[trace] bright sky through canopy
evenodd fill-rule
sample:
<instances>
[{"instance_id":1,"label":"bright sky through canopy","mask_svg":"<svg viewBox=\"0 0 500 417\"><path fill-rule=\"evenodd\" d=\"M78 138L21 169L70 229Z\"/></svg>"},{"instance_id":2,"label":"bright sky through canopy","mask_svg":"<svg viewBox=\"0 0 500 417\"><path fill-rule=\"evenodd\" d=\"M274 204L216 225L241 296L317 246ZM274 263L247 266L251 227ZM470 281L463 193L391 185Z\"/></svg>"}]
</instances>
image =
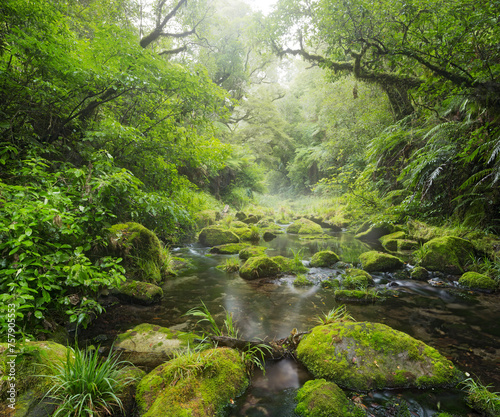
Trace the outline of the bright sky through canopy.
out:
<instances>
[{"instance_id":1,"label":"bright sky through canopy","mask_svg":"<svg viewBox=\"0 0 500 417\"><path fill-rule=\"evenodd\" d=\"M263 14L266 15L270 12L272 7L276 2L276 0L243 0L247 3L255 10L262 11Z\"/></svg>"}]
</instances>

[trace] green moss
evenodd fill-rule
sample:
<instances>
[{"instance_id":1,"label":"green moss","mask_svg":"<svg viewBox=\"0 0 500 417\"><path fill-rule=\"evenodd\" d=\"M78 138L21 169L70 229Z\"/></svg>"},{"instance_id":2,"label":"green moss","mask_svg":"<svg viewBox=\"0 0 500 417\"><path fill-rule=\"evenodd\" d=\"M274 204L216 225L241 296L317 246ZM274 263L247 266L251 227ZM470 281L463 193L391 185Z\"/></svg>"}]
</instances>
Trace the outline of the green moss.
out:
<instances>
[{"instance_id":1,"label":"green moss","mask_svg":"<svg viewBox=\"0 0 500 417\"><path fill-rule=\"evenodd\" d=\"M322 234L322 230L321 226L317 224L312 221L305 218L302 218L297 220L287 227L286 232L296 234Z\"/></svg>"},{"instance_id":2,"label":"green moss","mask_svg":"<svg viewBox=\"0 0 500 417\"><path fill-rule=\"evenodd\" d=\"M343 277L342 285L344 288L353 290L358 289L365 289L369 286L373 285L374 281L371 275L365 271L355 268L347 269L345 273L341 276Z\"/></svg>"},{"instance_id":3,"label":"green moss","mask_svg":"<svg viewBox=\"0 0 500 417\"><path fill-rule=\"evenodd\" d=\"M251 257L256 256L264 256L266 251L267 247L259 246L250 246L243 249L239 252L239 258L245 260L246 260Z\"/></svg>"},{"instance_id":4,"label":"green moss","mask_svg":"<svg viewBox=\"0 0 500 417\"><path fill-rule=\"evenodd\" d=\"M310 264L313 267L329 267L331 266L340 260L337 254L332 251L326 250L324 251L320 251L314 254L311 259Z\"/></svg>"},{"instance_id":5,"label":"green moss","mask_svg":"<svg viewBox=\"0 0 500 417\"><path fill-rule=\"evenodd\" d=\"M239 243L240 241L239 237L234 233L230 230L225 229L221 226L210 226L203 229L200 233L198 239L201 244L207 246L217 246L229 243Z\"/></svg>"},{"instance_id":6,"label":"green moss","mask_svg":"<svg viewBox=\"0 0 500 417\"><path fill-rule=\"evenodd\" d=\"M250 257L240 268L239 273L242 278L252 280L250 279L255 279L276 276L281 272L279 265L275 261L270 258L266 256L257 256L255 257Z\"/></svg>"},{"instance_id":7,"label":"green moss","mask_svg":"<svg viewBox=\"0 0 500 417\"><path fill-rule=\"evenodd\" d=\"M248 225L245 223L241 221L232 221L231 224L231 228L239 229L241 228L248 229Z\"/></svg>"},{"instance_id":8,"label":"green moss","mask_svg":"<svg viewBox=\"0 0 500 417\"><path fill-rule=\"evenodd\" d=\"M214 225L219 218L221 216L214 210L206 210L195 213L194 217L198 228L199 229L212 225Z\"/></svg>"},{"instance_id":9,"label":"green moss","mask_svg":"<svg viewBox=\"0 0 500 417\"><path fill-rule=\"evenodd\" d=\"M425 268L421 267L417 267L413 268L410 274L411 279L417 280L420 281L427 281L428 277L429 277L429 273Z\"/></svg>"},{"instance_id":10,"label":"green moss","mask_svg":"<svg viewBox=\"0 0 500 417\"><path fill-rule=\"evenodd\" d=\"M304 273L308 272L308 268L307 268L300 262L295 262L295 260L281 256L276 256L271 258L275 262L278 264L282 273L289 274Z\"/></svg>"},{"instance_id":11,"label":"green moss","mask_svg":"<svg viewBox=\"0 0 500 417\"><path fill-rule=\"evenodd\" d=\"M340 385L355 390L363 390L404 387L438 387L456 384L462 375L449 361L432 348L406 334L379 323L355 322L337 322L324 326L315 327L310 334L303 337L297 349L298 358L316 378L327 378Z\"/></svg>"},{"instance_id":12,"label":"green moss","mask_svg":"<svg viewBox=\"0 0 500 417\"><path fill-rule=\"evenodd\" d=\"M244 363L239 352L231 349L222 348L206 350L200 353L191 352L185 355L180 356L156 368L152 372L142 379L138 387L136 396L140 414L145 417L163 416L167 417L192 416L219 416L230 400L240 394L248 384Z\"/></svg>"},{"instance_id":13,"label":"green moss","mask_svg":"<svg viewBox=\"0 0 500 417\"><path fill-rule=\"evenodd\" d=\"M417 242L413 240L405 239L401 239L397 241L397 250L398 252L405 251L412 251L417 249L418 247L418 242Z\"/></svg>"},{"instance_id":14,"label":"green moss","mask_svg":"<svg viewBox=\"0 0 500 417\"><path fill-rule=\"evenodd\" d=\"M240 240L245 241L257 241L261 238L260 237L259 233L257 228L257 230L250 228L249 228L246 224L244 228L237 228L231 227L231 231L238 236Z\"/></svg>"},{"instance_id":15,"label":"green moss","mask_svg":"<svg viewBox=\"0 0 500 417\"><path fill-rule=\"evenodd\" d=\"M336 300L344 302L372 302L383 297L379 293L372 290L354 290L336 289L334 295Z\"/></svg>"},{"instance_id":16,"label":"green moss","mask_svg":"<svg viewBox=\"0 0 500 417\"><path fill-rule=\"evenodd\" d=\"M251 245L247 243L228 243L230 244L226 244L212 247L210 250L210 253L221 254L238 254L241 250L246 248Z\"/></svg>"},{"instance_id":17,"label":"green moss","mask_svg":"<svg viewBox=\"0 0 500 417\"><path fill-rule=\"evenodd\" d=\"M433 271L439 271L452 274L460 274L464 272L464 266L474 252L474 248L471 243L463 239L453 236L443 236L445 237L436 238L424 244L420 251L420 260L419 265Z\"/></svg>"},{"instance_id":18,"label":"green moss","mask_svg":"<svg viewBox=\"0 0 500 417\"><path fill-rule=\"evenodd\" d=\"M355 235L355 238L362 240L376 240L380 238L385 235L395 232L395 228L394 225L386 222L382 222L371 226L365 231L359 233Z\"/></svg>"},{"instance_id":19,"label":"green moss","mask_svg":"<svg viewBox=\"0 0 500 417\"><path fill-rule=\"evenodd\" d=\"M306 275L300 274L299 274L293 282L293 285L298 287L309 286L313 285L313 282L312 282L308 279Z\"/></svg>"},{"instance_id":20,"label":"green moss","mask_svg":"<svg viewBox=\"0 0 500 417\"><path fill-rule=\"evenodd\" d=\"M110 246L115 255L122 257L126 272L127 277L133 280L155 283L159 283L168 276L169 270L161 243L156 234L138 223L130 222L127 223L114 225L108 229Z\"/></svg>"},{"instance_id":21,"label":"green moss","mask_svg":"<svg viewBox=\"0 0 500 417\"><path fill-rule=\"evenodd\" d=\"M498 287L497 283L489 277L485 275L474 272L467 272L461 276L459 280L460 285L466 288L482 290L493 291Z\"/></svg>"},{"instance_id":22,"label":"green moss","mask_svg":"<svg viewBox=\"0 0 500 417\"><path fill-rule=\"evenodd\" d=\"M298 404L295 410L299 415L307 417L361 417L366 416L366 413L355 405L336 384L332 382L328 382L323 379L307 381L297 394L297 398Z\"/></svg>"},{"instance_id":23,"label":"green moss","mask_svg":"<svg viewBox=\"0 0 500 417\"><path fill-rule=\"evenodd\" d=\"M117 287L117 296L121 299L127 302L135 303L145 305L150 305L159 302L163 296L163 289L153 284L140 281L128 281Z\"/></svg>"},{"instance_id":24,"label":"green moss","mask_svg":"<svg viewBox=\"0 0 500 417\"><path fill-rule=\"evenodd\" d=\"M383 236L379 238L379 240L383 246L385 242L393 240L405 239L406 237L406 233L403 231L396 231L398 232L391 233Z\"/></svg>"},{"instance_id":25,"label":"green moss","mask_svg":"<svg viewBox=\"0 0 500 417\"><path fill-rule=\"evenodd\" d=\"M402 268L404 264L402 260L395 256L375 251L370 251L364 253L360 255L360 260L362 264L364 270L370 272L388 272L396 270Z\"/></svg>"}]
</instances>

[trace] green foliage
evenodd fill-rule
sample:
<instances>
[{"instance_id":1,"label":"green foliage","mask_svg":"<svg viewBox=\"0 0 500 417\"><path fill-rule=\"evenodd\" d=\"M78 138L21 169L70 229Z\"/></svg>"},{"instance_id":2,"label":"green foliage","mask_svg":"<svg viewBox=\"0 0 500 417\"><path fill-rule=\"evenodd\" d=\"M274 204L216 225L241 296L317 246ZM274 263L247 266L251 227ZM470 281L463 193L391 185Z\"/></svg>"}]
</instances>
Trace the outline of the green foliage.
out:
<instances>
[{"instance_id":1,"label":"green foliage","mask_svg":"<svg viewBox=\"0 0 500 417\"><path fill-rule=\"evenodd\" d=\"M209 322L209 334L216 336L222 336L227 335L228 337L237 338L238 331L233 320L233 314L225 310L225 319L222 327L219 327L215 319L206 306L202 301L202 307L197 307L189 310L185 315L191 315L197 317L201 317L197 324L205 322Z\"/></svg>"},{"instance_id":2,"label":"green foliage","mask_svg":"<svg viewBox=\"0 0 500 417\"><path fill-rule=\"evenodd\" d=\"M226 272L235 272L239 271L240 263L238 258L228 258L223 265L218 266L217 268L222 270Z\"/></svg>"},{"instance_id":3,"label":"green foliage","mask_svg":"<svg viewBox=\"0 0 500 417\"><path fill-rule=\"evenodd\" d=\"M349 314L345 305L341 305L336 308L329 311L323 314L323 317L319 316L315 320L322 325L325 325L336 322L355 321L353 317Z\"/></svg>"},{"instance_id":4,"label":"green foliage","mask_svg":"<svg viewBox=\"0 0 500 417\"><path fill-rule=\"evenodd\" d=\"M302 274L297 274L297 275L294 281L293 280L293 285L299 287L309 286L313 285L313 282L312 282L308 279L306 275Z\"/></svg>"},{"instance_id":5,"label":"green foliage","mask_svg":"<svg viewBox=\"0 0 500 417\"><path fill-rule=\"evenodd\" d=\"M499 393L493 393L489 391L490 385L484 385L470 377L469 377L459 385L463 385L463 389L468 393L467 399L473 408L482 412L489 416L497 416L500 412L500 398Z\"/></svg>"},{"instance_id":6,"label":"green foliage","mask_svg":"<svg viewBox=\"0 0 500 417\"><path fill-rule=\"evenodd\" d=\"M56 417L61 416L80 416L84 415L101 416L112 414L114 409L123 411L123 405L119 395L125 386L133 380L122 376L121 368L128 363L119 360L118 355L113 354L111 349L107 358L101 361L98 349L86 351L76 347L68 350L66 361L60 363L56 362L50 365L53 375L42 376L49 379L53 384L45 396L52 399L59 405L53 415Z\"/></svg>"}]
</instances>

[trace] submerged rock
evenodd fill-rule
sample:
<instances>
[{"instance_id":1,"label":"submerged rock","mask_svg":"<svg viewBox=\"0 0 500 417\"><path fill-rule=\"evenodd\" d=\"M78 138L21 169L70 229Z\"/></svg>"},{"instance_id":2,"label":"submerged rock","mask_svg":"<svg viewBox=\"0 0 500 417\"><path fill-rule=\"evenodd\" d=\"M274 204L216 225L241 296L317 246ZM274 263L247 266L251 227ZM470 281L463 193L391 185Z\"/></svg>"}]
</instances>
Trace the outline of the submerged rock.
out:
<instances>
[{"instance_id":1,"label":"submerged rock","mask_svg":"<svg viewBox=\"0 0 500 417\"><path fill-rule=\"evenodd\" d=\"M332 251L326 250L324 251L320 251L314 254L311 259L310 263L311 267L329 267L331 266L340 260L337 254Z\"/></svg>"},{"instance_id":2,"label":"submerged rock","mask_svg":"<svg viewBox=\"0 0 500 417\"><path fill-rule=\"evenodd\" d=\"M444 236L446 237L435 238L426 243L422 247L422 256L418 265L432 271L439 271L451 274L462 274L464 271L464 266L470 259L474 252L474 247L469 241L453 236Z\"/></svg>"},{"instance_id":3,"label":"submerged rock","mask_svg":"<svg viewBox=\"0 0 500 417\"><path fill-rule=\"evenodd\" d=\"M302 218L297 220L287 227L286 232L296 234L321 234L322 230L321 226L317 224L312 221L305 218Z\"/></svg>"},{"instance_id":4,"label":"submerged rock","mask_svg":"<svg viewBox=\"0 0 500 417\"><path fill-rule=\"evenodd\" d=\"M153 284L147 283L145 282L132 280L124 283L114 290L112 293L122 301L128 303L144 305L151 305L160 302L163 296L163 289Z\"/></svg>"},{"instance_id":5,"label":"submerged rock","mask_svg":"<svg viewBox=\"0 0 500 417\"><path fill-rule=\"evenodd\" d=\"M156 234L138 223L130 222L127 223L117 224L109 228L109 238L110 246L114 254L123 258L123 265L125 266L127 278L134 280L155 283L161 283L169 274L169 268L166 262L165 254L161 243Z\"/></svg>"},{"instance_id":6,"label":"submerged rock","mask_svg":"<svg viewBox=\"0 0 500 417\"><path fill-rule=\"evenodd\" d=\"M132 362L135 366L144 366L149 368L153 368L166 361L171 359L176 352L185 352L196 336L190 333L186 333L155 325L143 323L117 336L113 349L121 351L121 359Z\"/></svg>"},{"instance_id":7,"label":"submerged rock","mask_svg":"<svg viewBox=\"0 0 500 417\"><path fill-rule=\"evenodd\" d=\"M307 381L304 385L298 392L296 398L298 402L295 412L302 416L311 417L363 417L367 414L355 405L352 401L348 399L346 395L339 386L332 382L328 382L322 379Z\"/></svg>"},{"instance_id":8,"label":"submerged rock","mask_svg":"<svg viewBox=\"0 0 500 417\"><path fill-rule=\"evenodd\" d=\"M138 386L136 396L140 416L147 417L214 416L219 415L227 404L247 387L248 381L245 365L240 352L226 348L218 348L197 352L191 351L157 367L142 379Z\"/></svg>"},{"instance_id":9,"label":"submerged rock","mask_svg":"<svg viewBox=\"0 0 500 417\"><path fill-rule=\"evenodd\" d=\"M275 261L270 258L266 256L254 256L256 257L251 257L240 267L239 272L240 276L245 279L249 280L270 277L276 276L281 272L279 265Z\"/></svg>"},{"instance_id":10,"label":"submerged rock","mask_svg":"<svg viewBox=\"0 0 500 417\"><path fill-rule=\"evenodd\" d=\"M199 241L202 245L209 246L217 246L230 243L239 243L240 239L234 232L224 228L220 226L210 226L205 228L200 232L199 237Z\"/></svg>"},{"instance_id":11,"label":"submerged rock","mask_svg":"<svg viewBox=\"0 0 500 417\"><path fill-rule=\"evenodd\" d=\"M423 388L453 386L462 379L462 375L451 362L441 355L437 350L406 334L379 323L359 322L336 322L323 326L316 326L309 335L304 336L297 348L298 358L315 377L329 379L341 386L354 390L370 390L374 389L412 387Z\"/></svg>"},{"instance_id":12,"label":"submerged rock","mask_svg":"<svg viewBox=\"0 0 500 417\"><path fill-rule=\"evenodd\" d=\"M465 272L460 278L458 282L462 286L469 289L481 290L490 291L494 291L498 286L496 282L491 278L485 275L479 273L473 272Z\"/></svg>"},{"instance_id":13,"label":"submerged rock","mask_svg":"<svg viewBox=\"0 0 500 417\"><path fill-rule=\"evenodd\" d=\"M370 251L361 254L360 259L363 269L368 272L389 272L394 271L403 267L404 263L401 259L395 256L376 251Z\"/></svg>"}]
</instances>

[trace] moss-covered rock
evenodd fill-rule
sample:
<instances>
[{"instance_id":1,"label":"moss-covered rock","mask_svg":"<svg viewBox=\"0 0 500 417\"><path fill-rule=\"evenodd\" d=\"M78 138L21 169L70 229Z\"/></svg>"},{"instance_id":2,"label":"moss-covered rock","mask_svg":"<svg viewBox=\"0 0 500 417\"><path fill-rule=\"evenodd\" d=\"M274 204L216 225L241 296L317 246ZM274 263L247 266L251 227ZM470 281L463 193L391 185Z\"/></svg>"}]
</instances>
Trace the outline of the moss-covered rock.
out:
<instances>
[{"instance_id":1,"label":"moss-covered rock","mask_svg":"<svg viewBox=\"0 0 500 417\"><path fill-rule=\"evenodd\" d=\"M15 405L15 416L25 416L31 408L40 401L41 397L52 387L53 383L49 378L40 378L36 375L54 375L51 365L61 362L65 362L67 357L68 352L66 347L51 341L38 341L22 343L18 342L13 352L7 343L0 343L0 368L3 372L0 373L0 401L3 406ZM12 397L9 390L16 390L16 396ZM9 381L9 375L15 376L15 381ZM11 407L7 407L5 411L12 411ZM13 388L10 384L14 384Z\"/></svg>"},{"instance_id":2,"label":"moss-covered rock","mask_svg":"<svg viewBox=\"0 0 500 417\"><path fill-rule=\"evenodd\" d=\"M280 255L270 258L278 264L282 273L289 274L304 273L308 271L308 268L303 265L302 262L296 262L294 259L288 258Z\"/></svg>"},{"instance_id":3,"label":"moss-covered rock","mask_svg":"<svg viewBox=\"0 0 500 417\"><path fill-rule=\"evenodd\" d=\"M416 241L408 239L401 239L397 241L397 250L398 252L409 251L417 250L419 245L417 241Z\"/></svg>"},{"instance_id":4,"label":"moss-covered rock","mask_svg":"<svg viewBox=\"0 0 500 417\"><path fill-rule=\"evenodd\" d=\"M453 364L434 349L404 333L395 330L383 324L364 322L336 322L323 326L315 327L310 334L304 336L297 348L297 354L299 359L315 377L329 379L341 386L355 390L367 390L387 388L410 387L422 388L452 386L464 377Z\"/></svg>"},{"instance_id":5,"label":"moss-covered rock","mask_svg":"<svg viewBox=\"0 0 500 417\"><path fill-rule=\"evenodd\" d=\"M186 333L155 325L143 323L117 336L114 346L114 349L121 351L121 359L129 361L136 366L144 366L148 368L153 368L173 357L175 353L181 352L185 352L193 342L196 336L190 333Z\"/></svg>"},{"instance_id":6,"label":"moss-covered rock","mask_svg":"<svg viewBox=\"0 0 500 417\"><path fill-rule=\"evenodd\" d=\"M210 226L205 228L200 232L198 240L202 245L209 246L217 246L230 243L239 243L240 239L233 231L225 229L221 226Z\"/></svg>"},{"instance_id":7,"label":"moss-covered rock","mask_svg":"<svg viewBox=\"0 0 500 417\"><path fill-rule=\"evenodd\" d=\"M268 242L276 238L277 236L276 234L268 230L266 230L265 232L264 230L263 237L264 241Z\"/></svg>"},{"instance_id":8,"label":"moss-covered rock","mask_svg":"<svg viewBox=\"0 0 500 417\"><path fill-rule=\"evenodd\" d=\"M359 269L353 268L349 268L342 276L342 286L344 289L357 290L361 290L373 285L374 283L373 279L371 275L365 271Z\"/></svg>"},{"instance_id":9,"label":"moss-covered rock","mask_svg":"<svg viewBox=\"0 0 500 417\"><path fill-rule=\"evenodd\" d=\"M239 273L242 278L249 280L270 277L276 276L281 272L279 265L275 261L270 258L266 256L256 256L254 257L250 257L240 268Z\"/></svg>"},{"instance_id":10,"label":"moss-covered rock","mask_svg":"<svg viewBox=\"0 0 500 417\"><path fill-rule=\"evenodd\" d=\"M195 213L194 217L198 228L199 229L212 225L214 225L220 218L220 214L214 210L206 210Z\"/></svg>"},{"instance_id":11,"label":"moss-covered rock","mask_svg":"<svg viewBox=\"0 0 500 417\"><path fill-rule=\"evenodd\" d=\"M134 366L126 366L120 370L120 377L127 381L131 382L120 392L118 396L122 402L123 408L124 409L123 416L133 416L135 412L136 405L135 396L137 387L139 383L146 374L145 371Z\"/></svg>"},{"instance_id":12,"label":"moss-covered rock","mask_svg":"<svg viewBox=\"0 0 500 417\"><path fill-rule=\"evenodd\" d=\"M382 222L371 226L365 231L359 233L355 235L355 238L362 240L369 240L373 241L378 239L385 235L387 235L395 232L395 228L394 225L386 222Z\"/></svg>"},{"instance_id":13,"label":"moss-covered rock","mask_svg":"<svg viewBox=\"0 0 500 417\"><path fill-rule=\"evenodd\" d=\"M235 214L236 219L239 221L243 221L247 216L245 213L240 211Z\"/></svg>"},{"instance_id":14,"label":"moss-covered rock","mask_svg":"<svg viewBox=\"0 0 500 417\"><path fill-rule=\"evenodd\" d=\"M241 354L237 351L225 348L204 350L200 353L192 352L186 355L182 355L156 368L142 379L137 389L136 397L139 409L139 414L144 417L156 417L217 416L221 414L225 406L234 398L241 394L248 384L248 380Z\"/></svg>"},{"instance_id":15,"label":"moss-covered rock","mask_svg":"<svg viewBox=\"0 0 500 417\"><path fill-rule=\"evenodd\" d=\"M245 260L249 259L250 257L257 256L264 256L267 249L267 247L259 246L249 246L247 247L242 249L239 253L239 258Z\"/></svg>"},{"instance_id":16,"label":"moss-covered rock","mask_svg":"<svg viewBox=\"0 0 500 417\"><path fill-rule=\"evenodd\" d=\"M254 215L250 215L243 220L242 221L247 224L256 224L259 222L260 218L260 216Z\"/></svg>"},{"instance_id":17,"label":"moss-covered rock","mask_svg":"<svg viewBox=\"0 0 500 417\"><path fill-rule=\"evenodd\" d=\"M126 270L126 275L128 279L154 283L161 283L169 274L169 267L166 262L166 257L161 243L156 234L138 223L129 222L127 223L117 224L109 228L109 237L110 247L115 255L123 258L123 264Z\"/></svg>"},{"instance_id":18,"label":"moss-covered rock","mask_svg":"<svg viewBox=\"0 0 500 417\"><path fill-rule=\"evenodd\" d=\"M329 267L331 266L340 260L337 254L329 250L321 251L314 254L311 259L310 263L311 267Z\"/></svg>"},{"instance_id":19,"label":"moss-covered rock","mask_svg":"<svg viewBox=\"0 0 500 417\"><path fill-rule=\"evenodd\" d=\"M231 227L231 231L238 236L241 241L258 241L260 238L259 230L254 228L250 228L246 226L241 228L237 228Z\"/></svg>"},{"instance_id":20,"label":"moss-covered rock","mask_svg":"<svg viewBox=\"0 0 500 417\"><path fill-rule=\"evenodd\" d=\"M398 232L391 233L380 237L379 240L380 241L383 246L384 244L384 243L389 241L396 240L405 239L406 237L406 233L403 231L396 231Z\"/></svg>"},{"instance_id":21,"label":"moss-covered rock","mask_svg":"<svg viewBox=\"0 0 500 417\"><path fill-rule=\"evenodd\" d=\"M240 229L242 228L247 229L248 227L249 226L245 223L241 221L232 221L230 224L230 228Z\"/></svg>"},{"instance_id":22,"label":"moss-covered rock","mask_svg":"<svg viewBox=\"0 0 500 417\"><path fill-rule=\"evenodd\" d=\"M347 397L340 387L332 382L328 382L322 379L307 381L304 385L298 392L296 397L298 404L295 410L299 415L307 417L360 417L367 416L365 412L359 408L351 401Z\"/></svg>"},{"instance_id":23,"label":"moss-covered rock","mask_svg":"<svg viewBox=\"0 0 500 417\"><path fill-rule=\"evenodd\" d=\"M404 263L401 259L395 256L376 251L371 251L360 254L360 259L363 269L368 272L388 272L393 271L399 269L403 267Z\"/></svg>"},{"instance_id":24,"label":"moss-covered rock","mask_svg":"<svg viewBox=\"0 0 500 417\"><path fill-rule=\"evenodd\" d=\"M421 267L416 267L411 270L410 276L411 278L412 279L420 281L427 281L427 280L429 276L429 272L425 268Z\"/></svg>"},{"instance_id":25,"label":"moss-covered rock","mask_svg":"<svg viewBox=\"0 0 500 417\"><path fill-rule=\"evenodd\" d=\"M474 247L469 241L453 236L445 236L443 237L435 238L426 243L422 247L419 265L431 271L439 271L452 274L462 274L464 271L464 267L474 253Z\"/></svg>"},{"instance_id":26,"label":"moss-covered rock","mask_svg":"<svg viewBox=\"0 0 500 417\"><path fill-rule=\"evenodd\" d=\"M378 292L376 292L372 289L357 290L343 289L335 289L334 296L337 301L355 303L370 303L382 298L382 295Z\"/></svg>"},{"instance_id":27,"label":"moss-covered rock","mask_svg":"<svg viewBox=\"0 0 500 417\"><path fill-rule=\"evenodd\" d=\"M308 279L306 275L300 274L299 274L293 282L292 284L297 287L301 287L310 286L314 285L314 283Z\"/></svg>"},{"instance_id":28,"label":"moss-covered rock","mask_svg":"<svg viewBox=\"0 0 500 417\"><path fill-rule=\"evenodd\" d=\"M119 299L127 303L146 305L151 305L160 302L163 296L163 289L153 284L140 281L131 280L124 283L117 288L114 293Z\"/></svg>"},{"instance_id":29,"label":"moss-covered rock","mask_svg":"<svg viewBox=\"0 0 500 417\"><path fill-rule=\"evenodd\" d=\"M494 291L498 286L495 280L485 275L479 273L473 272L466 272L461 276L459 280L459 284L463 287L470 289L490 291Z\"/></svg>"},{"instance_id":30,"label":"moss-covered rock","mask_svg":"<svg viewBox=\"0 0 500 417\"><path fill-rule=\"evenodd\" d=\"M312 221L305 218L302 218L297 220L287 227L286 232L296 234L322 234L322 227Z\"/></svg>"},{"instance_id":31,"label":"moss-covered rock","mask_svg":"<svg viewBox=\"0 0 500 417\"><path fill-rule=\"evenodd\" d=\"M246 248L250 246L250 244L246 243L229 243L231 244L226 244L212 247L209 252L211 253L218 254L238 254L241 250Z\"/></svg>"}]
</instances>

